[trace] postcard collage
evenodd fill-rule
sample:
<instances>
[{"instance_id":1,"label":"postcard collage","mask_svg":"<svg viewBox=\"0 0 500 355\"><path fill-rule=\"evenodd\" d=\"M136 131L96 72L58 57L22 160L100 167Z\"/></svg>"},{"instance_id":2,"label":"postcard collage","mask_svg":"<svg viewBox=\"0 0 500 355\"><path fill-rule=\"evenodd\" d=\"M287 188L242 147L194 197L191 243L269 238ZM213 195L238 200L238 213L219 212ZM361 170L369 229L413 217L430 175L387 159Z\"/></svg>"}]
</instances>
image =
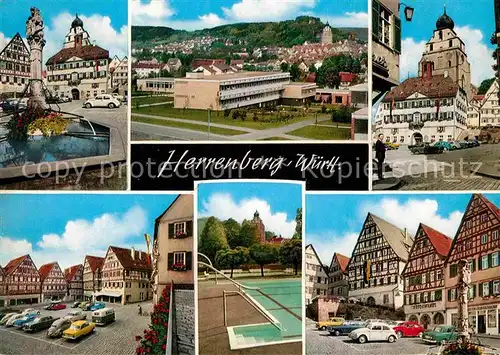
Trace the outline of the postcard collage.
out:
<instances>
[{"instance_id":1,"label":"postcard collage","mask_svg":"<svg viewBox=\"0 0 500 355\"><path fill-rule=\"evenodd\" d=\"M500 354L500 0L78 0L0 0L0 355L123 355L146 354L179 355L473 355Z\"/></svg>"}]
</instances>

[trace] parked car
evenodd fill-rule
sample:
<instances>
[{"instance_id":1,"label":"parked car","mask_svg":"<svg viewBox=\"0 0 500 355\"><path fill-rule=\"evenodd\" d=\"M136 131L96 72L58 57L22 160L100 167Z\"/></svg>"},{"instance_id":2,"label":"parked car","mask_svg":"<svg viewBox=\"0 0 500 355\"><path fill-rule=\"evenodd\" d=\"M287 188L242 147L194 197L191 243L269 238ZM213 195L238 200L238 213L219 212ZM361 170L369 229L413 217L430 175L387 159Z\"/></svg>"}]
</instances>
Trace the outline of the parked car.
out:
<instances>
[{"instance_id":1,"label":"parked car","mask_svg":"<svg viewBox=\"0 0 500 355\"><path fill-rule=\"evenodd\" d=\"M125 99L123 95L119 95L119 94L114 93L110 95L112 95L112 97L113 97L121 102L124 102L125 100Z\"/></svg>"},{"instance_id":2,"label":"parked car","mask_svg":"<svg viewBox=\"0 0 500 355\"><path fill-rule=\"evenodd\" d=\"M430 145L433 146L438 147L443 149L445 151L450 151L456 149L452 144L446 141L437 141Z\"/></svg>"},{"instance_id":3,"label":"parked car","mask_svg":"<svg viewBox=\"0 0 500 355\"><path fill-rule=\"evenodd\" d=\"M86 320L86 315L83 311L79 310L75 310L70 312L63 318L68 319L72 322L80 320Z\"/></svg>"},{"instance_id":4,"label":"parked car","mask_svg":"<svg viewBox=\"0 0 500 355\"><path fill-rule=\"evenodd\" d=\"M89 311L91 308L95 303L96 302L87 302L82 308L81 306L82 310L87 311Z\"/></svg>"},{"instance_id":5,"label":"parked car","mask_svg":"<svg viewBox=\"0 0 500 355\"><path fill-rule=\"evenodd\" d=\"M462 146L456 141L451 142L450 143L454 148L455 149L453 150L462 149Z\"/></svg>"},{"instance_id":6,"label":"parked car","mask_svg":"<svg viewBox=\"0 0 500 355\"><path fill-rule=\"evenodd\" d=\"M392 343L397 340L397 336L395 332L388 324L379 322L371 322L365 327L357 329L348 334L349 338L362 344L367 342L374 341L389 341L387 342Z\"/></svg>"},{"instance_id":7,"label":"parked car","mask_svg":"<svg viewBox=\"0 0 500 355\"><path fill-rule=\"evenodd\" d=\"M79 306L82 302L81 301L78 301L74 302L71 306L71 308L78 308Z\"/></svg>"},{"instance_id":8,"label":"parked car","mask_svg":"<svg viewBox=\"0 0 500 355\"><path fill-rule=\"evenodd\" d=\"M93 304L92 304L89 309L90 311L94 311L105 308L105 303L101 302L97 302Z\"/></svg>"},{"instance_id":9,"label":"parked car","mask_svg":"<svg viewBox=\"0 0 500 355\"><path fill-rule=\"evenodd\" d=\"M12 325L17 328L21 328L21 329L27 324L34 320L38 315L36 313L32 313L27 315L26 315L14 321Z\"/></svg>"},{"instance_id":10,"label":"parked car","mask_svg":"<svg viewBox=\"0 0 500 355\"><path fill-rule=\"evenodd\" d=\"M21 313L21 311L17 309L11 308L5 308L0 311L0 322L3 318L3 317L7 315L8 314L12 314Z\"/></svg>"},{"instance_id":11,"label":"parked car","mask_svg":"<svg viewBox=\"0 0 500 355\"><path fill-rule=\"evenodd\" d=\"M95 328L95 323L90 322L82 320L81 321L77 321L73 322L69 328L63 332L63 333L62 337L68 339L74 340L86 335L87 335L93 332Z\"/></svg>"},{"instance_id":12,"label":"parked car","mask_svg":"<svg viewBox=\"0 0 500 355\"><path fill-rule=\"evenodd\" d=\"M35 313L40 314L40 311L37 310L33 308L29 308L24 310L23 310L22 314L24 314Z\"/></svg>"},{"instance_id":13,"label":"parked car","mask_svg":"<svg viewBox=\"0 0 500 355\"><path fill-rule=\"evenodd\" d=\"M335 326L342 325L345 321L345 319L340 317L333 317L328 320L315 323L318 330L327 330L327 327L330 326Z\"/></svg>"},{"instance_id":14,"label":"parked car","mask_svg":"<svg viewBox=\"0 0 500 355\"><path fill-rule=\"evenodd\" d=\"M470 147L467 141L461 141L457 142L459 143L462 149L468 148Z\"/></svg>"},{"instance_id":15,"label":"parked car","mask_svg":"<svg viewBox=\"0 0 500 355\"><path fill-rule=\"evenodd\" d=\"M60 102L63 103L72 102L72 98L68 96L63 96L61 97L60 98Z\"/></svg>"},{"instance_id":16,"label":"parked car","mask_svg":"<svg viewBox=\"0 0 500 355\"><path fill-rule=\"evenodd\" d=\"M82 309L85 309L87 306L88 305L92 303L93 302L85 301L83 302L81 302L78 307Z\"/></svg>"},{"instance_id":17,"label":"parked car","mask_svg":"<svg viewBox=\"0 0 500 355\"><path fill-rule=\"evenodd\" d=\"M343 325L337 326L328 326L327 329L330 333L331 335L338 336L346 334L348 334L354 330L361 328L366 326L366 322L360 321L345 321Z\"/></svg>"},{"instance_id":18,"label":"parked car","mask_svg":"<svg viewBox=\"0 0 500 355\"><path fill-rule=\"evenodd\" d=\"M422 336L422 338L425 342L438 344L439 345L443 343L450 342L457 340L458 335L456 327L452 325L440 325L435 327L431 330L426 331Z\"/></svg>"},{"instance_id":19,"label":"parked car","mask_svg":"<svg viewBox=\"0 0 500 355\"><path fill-rule=\"evenodd\" d=\"M1 107L3 112L13 112L17 110L19 108L16 102L12 101L5 100L5 101L0 102L0 107Z\"/></svg>"},{"instance_id":20,"label":"parked car","mask_svg":"<svg viewBox=\"0 0 500 355\"><path fill-rule=\"evenodd\" d=\"M14 322L22 318L27 315L20 313L22 314L16 314L12 316L6 321L5 326L8 327L12 327L14 324Z\"/></svg>"},{"instance_id":21,"label":"parked car","mask_svg":"<svg viewBox=\"0 0 500 355\"><path fill-rule=\"evenodd\" d=\"M425 144L409 146L410 147L408 147L411 152L416 155L421 154L439 154L443 152L443 148L442 148L438 146L431 145L428 143L423 143Z\"/></svg>"},{"instance_id":22,"label":"parked car","mask_svg":"<svg viewBox=\"0 0 500 355\"><path fill-rule=\"evenodd\" d=\"M56 319L51 316L37 316L30 322L24 325L23 330L29 332L34 332L42 330L49 328Z\"/></svg>"},{"instance_id":23,"label":"parked car","mask_svg":"<svg viewBox=\"0 0 500 355\"><path fill-rule=\"evenodd\" d=\"M64 318L60 318L53 322L49 329L47 331L47 336L50 337L57 337L61 336L63 332L71 326L72 322L70 319Z\"/></svg>"},{"instance_id":24,"label":"parked car","mask_svg":"<svg viewBox=\"0 0 500 355\"><path fill-rule=\"evenodd\" d=\"M388 151L389 150L395 150L399 149L400 145L396 143L394 143L386 142L385 145Z\"/></svg>"},{"instance_id":25,"label":"parked car","mask_svg":"<svg viewBox=\"0 0 500 355\"><path fill-rule=\"evenodd\" d=\"M5 325L9 319L13 316L18 315L21 313L19 312L11 312L13 313L8 313L4 315L0 321L0 325Z\"/></svg>"},{"instance_id":26,"label":"parked car","mask_svg":"<svg viewBox=\"0 0 500 355\"><path fill-rule=\"evenodd\" d=\"M115 321L115 313L114 309L110 308L105 308L97 310L92 314L92 322L96 324L97 325L105 325L107 324Z\"/></svg>"},{"instance_id":27,"label":"parked car","mask_svg":"<svg viewBox=\"0 0 500 355\"><path fill-rule=\"evenodd\" d=\"M50 309L51 310L57 310L66 309L67 306L65 304L61 303L57 303L53 305Z\"/></svg>"},{"instance_id":28,"label":"parked car","mask_svg":"<svg viewBox=\"0 0 500 355\"><path fill-rule=\"evenodd\" d=\"M421 335L425 332L425 328L419 324L415 322L405 322L399 325L398 325L393 328L398 336L398 338L407 337L421 337Z\"/></svg>"},{"instance_id":29,"label":"parked car","mask_svg":"<svg viewBox=\"0 0 500 355\"><path fill-rule=\"evenodd\" d=\"M101 94L103 95L98 95L94 98L86 100L84 104L83 103L83 107L87 108L98 107L107 107L111 109L119 107L121 105L121 101L118 100L112 96L108 94Z\"/></svg>"},{"instance_id":30,"label":"parked car","mask_svg":"<svg viewBox=\"0 0 500 355\"><path fill-rule=\"evenodd\" d=\"M51 310L53 306L54 307L57 303L56 302L52 302L43 308L46 310Z\"/></svg>"}]
</instances>

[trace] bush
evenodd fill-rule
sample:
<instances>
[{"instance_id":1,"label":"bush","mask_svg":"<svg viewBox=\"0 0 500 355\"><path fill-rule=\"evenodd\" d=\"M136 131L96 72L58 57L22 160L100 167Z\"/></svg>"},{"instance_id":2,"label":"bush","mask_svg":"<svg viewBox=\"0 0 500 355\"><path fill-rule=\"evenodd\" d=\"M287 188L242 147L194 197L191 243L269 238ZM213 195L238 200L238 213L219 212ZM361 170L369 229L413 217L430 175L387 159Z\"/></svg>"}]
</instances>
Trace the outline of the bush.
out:
<instances>
[{"instance_id":1,"label":"bush","mask_svg":"<svg viewBox=\"0 0 500 355\"><path fill-rule=\"evenodd\" d=\"M479 347L469 342L464 342L466 343L455 343L447 345L445 349L443 350L442 354L445 355L479 355L483 354Z\"/></svg>"},{"instance_id":2,"label":"bush","mask_svg":"<svg viewBox=\"0 0 500 355\"><path fill-rule=\"evenodd\" d=\"M230 115L231 111L229 110L224 110L224 118L228 118Z\"/></svg>"},{"instance_id":3,"label":"bush","mask_svg":"<svg viewBox=\"0 0 500 355\"><path fill-rule=\"evenodd\" d=\"M326 113L327 111L327 107L324 105L321 106L321 111L322 113Z\"/></svg>"},{"instance_id":4,"label":"bush","mask_svg":"<svg viewBox=\"0 0 500 355\"><path fill-rule=\"evenodd\" d=\"M253 121L257 122L259 120L258 116L256 112L254 112L253 115Z\"/></svg>"},{"instance_id":5,"label":"bush","mask_svg":"<svg viewBox=\"0 0 500 355\"><path fill-rule=\"evenodd\" d=\"M233 110L232 113L232 118L233 120L237 120L240 116L240 115L239 111L235 110Z\"/></svg>"},{"instance_id":6,"label":"bush","mask_svg":"<svg viewBox=\"0 0 500 355\"><path fill-rule=\"evenodd\" d=\"M247 117L247 112L245 111L243 111L240 115L242 121L245 121Z\"/></svg>"}]
</instances>

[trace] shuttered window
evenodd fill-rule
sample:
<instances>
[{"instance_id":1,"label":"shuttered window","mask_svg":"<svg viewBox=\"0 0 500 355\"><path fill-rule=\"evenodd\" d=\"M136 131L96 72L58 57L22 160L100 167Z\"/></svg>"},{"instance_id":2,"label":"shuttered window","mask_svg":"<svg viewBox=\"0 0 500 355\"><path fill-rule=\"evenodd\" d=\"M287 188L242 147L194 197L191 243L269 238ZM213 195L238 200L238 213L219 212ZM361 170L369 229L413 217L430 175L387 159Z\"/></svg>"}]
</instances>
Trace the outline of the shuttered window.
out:
<instances>
[{"instance_id":1,"label":"shuttered window","mask_svg":"<svg viewBox=\"0 0 500 355\"><path fill-rule=\"evenodd\" d=\"M401 25L401 20L393 15L394 21L394 49L396 52L400 54L402 49L402 44Z\"/></svg>"},{"instance_id":2,"label":"shuttered window","mask_svg":"<svg viewBox=\"0 0 500 355\"><path fill-rule=\"evenodd\" d=\"M379 20L380 14L380 3L376 0L372 0L372 35L374 40L377 41L379 40L380 30Z\"/></svg>"}]
</instances>

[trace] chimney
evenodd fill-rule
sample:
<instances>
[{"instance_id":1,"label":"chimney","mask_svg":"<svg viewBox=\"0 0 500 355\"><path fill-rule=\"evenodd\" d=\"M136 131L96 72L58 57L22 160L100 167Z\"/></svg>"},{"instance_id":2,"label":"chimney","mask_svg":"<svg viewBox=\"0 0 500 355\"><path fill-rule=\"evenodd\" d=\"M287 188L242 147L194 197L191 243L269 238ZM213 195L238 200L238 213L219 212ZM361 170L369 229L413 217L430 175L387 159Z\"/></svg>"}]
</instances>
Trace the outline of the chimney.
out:
<instances>
[{"instance_id":1,"label":"chimney","mask_svg":"<svg viewBox=\"0 0 500 355\"><path fill-rule=\"evenodd\" d=\"M131 257L134 261L135 259L135 249L133 246L131 249Z\"/></svg>"}]
</instances>

